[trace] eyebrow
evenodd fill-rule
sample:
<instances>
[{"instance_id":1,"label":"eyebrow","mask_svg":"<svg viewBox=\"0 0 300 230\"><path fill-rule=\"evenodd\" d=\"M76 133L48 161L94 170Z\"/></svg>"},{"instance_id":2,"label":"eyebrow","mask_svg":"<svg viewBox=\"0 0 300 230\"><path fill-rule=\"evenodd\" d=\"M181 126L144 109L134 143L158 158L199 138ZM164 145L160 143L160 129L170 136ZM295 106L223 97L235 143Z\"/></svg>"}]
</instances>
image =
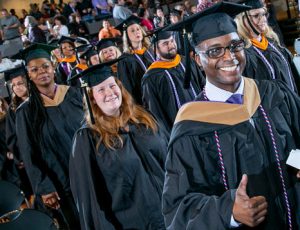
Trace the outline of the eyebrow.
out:
<instances>
[{"instance_id":1,"label":"eyebrow","mask_svg":"<svg viewBox=\"0 0 300 230\"><path fill-rule=\"evenodd\" d=\"M208 49L213 48L220 47L224 47L229 45L233 43L234 42L240 41L240 39L238 38L234 39L232 39L228 44L224 46L224 45L219 43L215 44L209 46Z\"/></svg>"}]
</instances>

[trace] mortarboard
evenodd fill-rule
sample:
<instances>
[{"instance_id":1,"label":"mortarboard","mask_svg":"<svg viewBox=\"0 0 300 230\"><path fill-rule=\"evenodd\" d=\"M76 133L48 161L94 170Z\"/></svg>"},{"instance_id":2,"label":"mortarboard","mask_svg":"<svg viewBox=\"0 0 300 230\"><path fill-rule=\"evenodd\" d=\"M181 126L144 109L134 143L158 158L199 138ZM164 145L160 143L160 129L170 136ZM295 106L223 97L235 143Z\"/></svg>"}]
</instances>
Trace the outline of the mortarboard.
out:
<instances>
[{"instance_id":1,"label":"mortarboard","mask_svg":"<svg viewBox=\"0 0 300 230\"><path fill-rule=\"evenodd\" d=\"M87 45L91 43L86 39L81 37L77 37L74 41L75 46L77 47L83 45Z\"/></svg>"},{"instance_id":2,"label":"mortarboard","mask_svg":"<svg viewBox=\"0 0 300 230\"><path fill-rule=\"evenodd\" d=\"M49 40L47 44L49 45L58 46L58 41L60 40L56 38L52 38L54 39Z\"/></svg>"},{"instance_id":3,"label":"mortarboard","mask_svg":"<svg viewBox=\"0 0 300 230\"><path fill-rule=\"evenodd\" d=\"M263 8L264 6L263 2L260 0L245 0L240 3L242 3L247 6L251 6L253 8L251 9L256 9Z\"/></svg>"},{"instance_id":4,"label":"mortarboard","mask_svg":"<svg viewBox=\"0 0 300 230\"><path fill-rule=\"evenodd\" d=\"M93 125L94 123L94 117L92 112L89 98L87 92L86 87L92 87L97 85L109 78L109 77L114 76L114 74L110 66L119 61L124 58L123 57L118 59L92 66L85 70L73 76L69 79L69 83L78 79L81 79L81 86L83 89L85 95L88 108L90 114L90 118Z\"/></svg>"},{"instance_id":5,"label":"mortarboard","mask_svg":"<svg viewBox=\"0 0 300 230\"><path fill-rule=\"evenodd\" d=\"M67 36L61 36L61 37L58 41L57 43L60 45L63 43L68 42L74 43L75 41L75 39L71 37Z\"/></svg>"},{"instance_id":6,"label":"mortarboard","mask_svg":"<svg viewBox=\"0 0 300 230\"><path fill-rule=\"evenodd\" d=\"M166 27L162 27L155 30L151 33L147 35L148 37L152 36L151 41L151 42L154 46L154 59L156 59L156 49L157 43L160 39L161 40L170 38L173 34L173 33L167 30L163 30L168 26L164 26Z\"/></svg>"},{"instance_id":7,"label":"mortarboard","mask_svg":"<svg viewBox=\"0 0 300 230\"><path fill-rule=\"evenodd\" d=\"M99 84L108 78L112 76L114 76L114 74L110 66L119 61L124 58L123 57L114 60L102 63L92 66L85 70L75 75L71 78L70 77L69 81L73 81L78 79L82 79L84 85L82 87L86 86L91 87L95 86Z\"/></svg>"},{"instance_id":8,"label":"mortarboard","mask_svg":"<svg viewBox=\"0 0 300 230\"><path fill-rule=\"evenodd\" d=\"M24 49L19 51L19 53L10 58L15 59L22 59L28 64L31 60L41 58L45 58L49 60L51 60L51 51L57 48L58 47L48 45L46 44L39 43L35 43Z\"/></svg>"},{"instance_id":9,"label":"mortarboard","mask_svg":"<svg viewBox=\"0 0 300 230\"><path fill-rule=\"evenodd\" d=\"M121 41L121 38L105 38L100 40L99 40L96 45L98 52L102 51L101 50L111 46L117 46L116 42Z\"/></svg>"},{"instance_id":10,"label":"mortarboard","mask_svg":"<svg viewBox=\"0 0 300 230\"><path fill-rule=\"evenodd\" d=\"M252 7L252 9L256 9L263 8L264 6L263 2L260 0L244 0L243 3L244 5ZM253 32L258 35L261 33L258 31L257 30L250 19L248 13L246 13L245 16L248 23Z\"/></svg>"},{"instance_id":11,"label":"mortarboard","mask_svg":"<svg viewBox=\"0 0 300 230\"><path fill-rule=\"evenodd\" d=\"M94 46L91 46L87 48L84 52L79 55L79 58L85 59L87 62L90 58L91 57L95 55L98 55L98 52L96 51Z\"/></svg>"},{"instance_id":12,"label":"mortarboard","mask_svg":"<svg viewBox=\"0 0 300 230\"><path fill-rule=\"evenodd\" d=\"M83 44L85 45L81 45L75 48L76 53L80 53L84 52L89 48L93 46L89 44Z\"/></svg>"},{"instance_id":13,"label":"mortarboard","mask_svg":"<svg viewBox=\"0 0 300 230\"><path fill-rule=\"evenodd\" d=\"M170 17L171 15L181 17L182 12L180 10L172 9L170 11Z\"/></svg>"},{"instance_id":14,"label":"mortarboard","mask_svg":"<svg viewBox=\"0 0 300 230\"><path fill-rule=\"evenodd\" d=\"M22 63L18 65L13 67L13 68L3 71L4 75L4 79L6 83L5 83L9 98L11 101L11 92L7 83L13 79L20 76L26 77L27 76L26 67L25 68L24 63Z\"/></svg>"},{"instance_id":15,"label":"mortarboard","mask_svg":"<svg viewBox=\"0 0 300 230\"><path fill-rule=\"evenodd\" d=\"M116 26L115 25L115 29L122 31L126 31L127 28L131 25L135 24L139 24L141 23L141 19L140 18L133 15L130 16L126 19L124 20Z\"/></svg>"},{"instance_id":16,"label":"mortarboard","mask_svg":"<svg viewBox=\"0 0 300 230\"><path fill-rule=\"evenodd\" d=\"M6 82L10 81L15 78L19 76L26 76L26 70L24 65L22 64L20 65L15 67L11 69L4 71L4 77Z\"/></svg>"},{"instance_id":17,"label":"mortarboard","mask_svg":"<svg viewBox=\"0 0 300 230\"><path fill-rule=\"evenodd\" d=\"M184 87L189 89L190 81L190 73L189 44L188 37L186 32L192 32L192 42L194 46L198 45L200 43L205 40L225 35L237 31L237 27L232 17L234 17L238 14L244 11L250 10L251 7L239 4L222 1L198 13L193 15L186 18L182 21L172 25L168 26L165 30L178 31L183 31L184 39L184 43L185 55L187 59L185 76Z\"/></svg>"}]
</instances>

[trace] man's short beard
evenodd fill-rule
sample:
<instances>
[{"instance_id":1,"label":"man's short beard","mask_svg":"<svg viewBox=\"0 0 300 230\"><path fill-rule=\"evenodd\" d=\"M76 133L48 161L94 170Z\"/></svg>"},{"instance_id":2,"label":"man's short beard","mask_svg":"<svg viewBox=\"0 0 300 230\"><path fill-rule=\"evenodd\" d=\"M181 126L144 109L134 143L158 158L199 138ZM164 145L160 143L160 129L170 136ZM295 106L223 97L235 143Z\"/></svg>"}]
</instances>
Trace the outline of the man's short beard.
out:
<instances>
[{"instance_id":1,"label":"man's short beard","mask_svg":"<svg viewBox=\"0 0 300 230\"><path fill-rule=\"evenodd\" d=\"M170 60L175 58L177 54L177 52L173 53L167 52L169 53L161 53L160 51L159 55L163 58L166 59L170 59Z\"/></svg>"}]
</instances>

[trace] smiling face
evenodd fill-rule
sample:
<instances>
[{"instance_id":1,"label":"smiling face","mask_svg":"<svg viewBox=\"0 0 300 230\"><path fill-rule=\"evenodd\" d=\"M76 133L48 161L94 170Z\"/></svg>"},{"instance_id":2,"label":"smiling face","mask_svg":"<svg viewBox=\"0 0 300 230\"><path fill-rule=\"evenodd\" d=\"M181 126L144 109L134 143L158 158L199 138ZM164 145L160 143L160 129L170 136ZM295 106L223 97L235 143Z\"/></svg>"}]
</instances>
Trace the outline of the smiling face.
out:
<instances>
[{"instance_id":1,"label":"smiling face","mask_svg":"<svg viewBox=\"0 0 300 230\"><path fill-rule=\"evenodd\" d=\"M173 59L176 57L177 51L177 47L176 42L173 36L172 36L167 39L162 39L158 41L157 46L157 52L158 56L162 58L163 59Z\"/></svg>"},{"instance_id":2,"label":"smiling face","mask_svg":"<svg viewBox=\"0 0 300 230\"><path fill-rule=\"evenodd\" d=\"M27 66L30 80L32 80L37 87L38 88L43 88L48 87L52 84L54 84L54 68L51 62L46 58L37 58L39 59L34 59L29 62Z\"/></svg>"},{"instance_id":3,"label":"smiling face","mask_svg":"<svg viewBox=\"0 0 300 230\"><path fill-rule=\"evenodd\" d=\"M99 84L93 87L92 86L92 90L94 101L94 102L102 111L102 112L108 116L116 117L120 115L120 109L122 102L122 97L121 90L117 84L113 76L112 76L107 79Z\"/></svg>"},{"instance_id":4,"label":"smiling face","mask_svg":"<svg viewBox=\"0 0 300 230\"><path fill-rule=\"evenodd\" d=\"M113 60L117 58L117 54L115 48L112 46L105 48L101 50L104 60L104 61L108 61Z\"/></svg>"},{"instance_id":5,"label":"smiling face","mask_svg":"<svg viewBox=\"0 0 300 230\"><path fill-rule=\"evenodd\" d=\"M207 77L210 82L219 88L229 91L233 88L236 88L239 84L243 70L244 70L246 62L245 55L243 50L236 52L232 52L225 48L225 54L218 58L210 58L204 53L200 53L200 60ZM204 51L210 50L214 48L222 47L226 47L240 40L238 34L234 32L229 34L206 40L200 43L196 48L197 50Z\"/></svg>"},{"instance_id":6,"label":"smiling face","mask_svg":"<svg viewBox=\"0 0 300 230\"><path fill-rule=\"evenodd\" d=\"M15 93L17 97L22 98L26 97L27 95L27 89L26 87L24 78L21 76L20 76L13 78L11 81L12 89L14 93Z\"/></svg>"},{"instance_id":7,"label":"smiling face","mask_svg":"<svg viewBox=\"0 0 300 230\"><path fill-rule=\"evenodd\" d=\"M143 40L143 36L141 28L138 24L133 24L129 26L128 25L127 32L129 40L133 43L138 43L142 41Z\"/></svg>"}]
</instances>

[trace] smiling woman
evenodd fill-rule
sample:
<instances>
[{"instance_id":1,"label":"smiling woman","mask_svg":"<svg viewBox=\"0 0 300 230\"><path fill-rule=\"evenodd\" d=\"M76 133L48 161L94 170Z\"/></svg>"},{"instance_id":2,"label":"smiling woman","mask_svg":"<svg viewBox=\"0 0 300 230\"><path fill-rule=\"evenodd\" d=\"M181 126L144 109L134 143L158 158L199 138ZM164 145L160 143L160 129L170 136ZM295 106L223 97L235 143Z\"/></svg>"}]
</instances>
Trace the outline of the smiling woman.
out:
<instances>
[{"instance_id":1,"label":"smiling woman","mask_svg":"<svg viewBox=\"0 0 300 230\"><path fill-rule=\"evenodd\" d=\"M108 64L104 63L92 67L79 74L84 82L89 86L88 93L95 122L92 123L88 112L86 112L86 123L74 136L72 155L70 159L70 176L71 188L79 210L82 230L89 229L101 230L114 229L137 229L160 230L165 229L161 209L161 199L164 174L164 164L167 151L167 136L151 115L146 112L143 108L135 104L132 98L119 80L113 77L113 73Z\"/></svg>"}]
</instances>

